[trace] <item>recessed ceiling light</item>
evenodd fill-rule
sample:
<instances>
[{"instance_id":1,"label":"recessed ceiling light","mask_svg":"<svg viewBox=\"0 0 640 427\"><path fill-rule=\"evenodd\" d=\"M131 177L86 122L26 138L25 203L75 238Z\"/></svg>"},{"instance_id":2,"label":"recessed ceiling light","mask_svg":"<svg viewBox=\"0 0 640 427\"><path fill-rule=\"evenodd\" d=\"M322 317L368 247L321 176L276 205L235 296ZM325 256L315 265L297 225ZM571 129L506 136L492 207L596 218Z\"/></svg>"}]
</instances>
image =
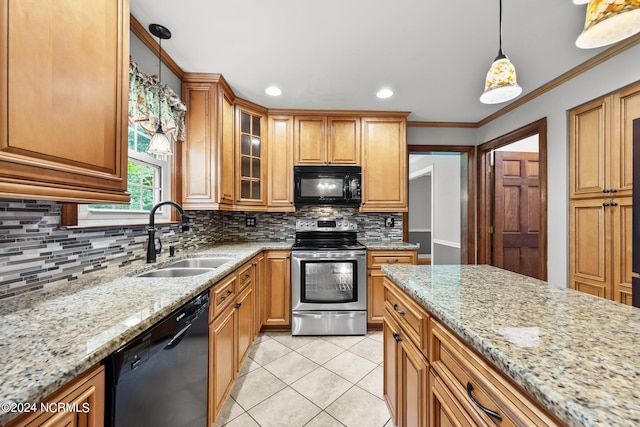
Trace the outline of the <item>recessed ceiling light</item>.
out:
<instances>
[{"instance_id":1,"label":"recessed ceiling light","mask_svg":"<svg viewBox=\"0 0 640 427\"><path fill-rule=\"evenodd\" d=\"M271 86L267 88L266 87L265 91L268 95L273 96L279 96L282 94L282 90L279 88L275 86Z\"/></svg>"},{"instance_id":2,"label":"recessed ceiling light","mask_svg":"<svg viewBox=\"0 0 640 427\"><path fill-rule=\"evenodd\" d=\"M392 90L388 89L383 89L379 91L378 91L376 95L378 98L385 99L390 97L393 96L394 92Z\"/></svg>"}]
</instances>

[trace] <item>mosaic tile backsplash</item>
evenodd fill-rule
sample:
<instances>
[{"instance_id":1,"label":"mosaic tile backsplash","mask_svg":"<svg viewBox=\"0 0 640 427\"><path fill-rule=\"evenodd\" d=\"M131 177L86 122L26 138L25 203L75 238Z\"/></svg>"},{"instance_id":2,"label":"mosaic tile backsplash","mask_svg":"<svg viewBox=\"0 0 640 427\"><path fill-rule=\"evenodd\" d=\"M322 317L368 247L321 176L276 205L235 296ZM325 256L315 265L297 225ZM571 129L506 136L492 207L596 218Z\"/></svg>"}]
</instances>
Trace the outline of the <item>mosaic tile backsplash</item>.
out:
<instances>
[{"instance_id":1,"label":"mosaic tile backsplash","mask_svg":"<svg viewBox=\"0 0 640 427\"><path fill-rule=\"evenodd\" d=\"M6 298L47 287L62 281L75 280L83 275L98 272L107 268L118 268L138 261L143 262L146 256L147 231L145 226L123 226L91 228L71 228L59 227L61 206L55 202L41 201L0 199L0 299ZM315 218L319 217L346 218L357 221L359 229L359 239L380 242L402 242L402 214L384 214L358 213L354 208L342 208L319 207L299 209L296 213L189 211L191 230L182 234L178 229L178 225L158 226L157 236L161 237L165 256L171 244L178 249L194 249L222 242L256 241L261 240L293 241L295 234L295 222L297 218ZM385 217L394 217L395 228L384 228ZM245 220L247 216L256 218L256 227L245 227Z\"/></svg>"}]
</instances>

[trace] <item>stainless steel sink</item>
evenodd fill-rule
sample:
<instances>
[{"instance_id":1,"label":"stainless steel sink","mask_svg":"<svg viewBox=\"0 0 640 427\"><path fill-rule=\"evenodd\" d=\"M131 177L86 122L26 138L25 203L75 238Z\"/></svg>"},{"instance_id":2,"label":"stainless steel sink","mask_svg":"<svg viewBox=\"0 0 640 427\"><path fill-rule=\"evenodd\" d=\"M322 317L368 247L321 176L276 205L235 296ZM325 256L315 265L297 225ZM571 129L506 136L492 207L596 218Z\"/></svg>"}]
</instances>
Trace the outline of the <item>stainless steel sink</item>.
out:
<instances>
[{"instance_id":1,"label":"stainless steel sink","mask_svg":"<svg viewBox=\"0 0 640 427\"><path fill-rule=\"evenodd\" d=\"M180 260L170 264L168 268L182 267L189 268L216 268L225 263L233 259L232 257L199 257L197 258L189 258Z\"/></svg>"},{"instance_id":2,"label":"stainless steel sink","mask_svg":"<svg viewBox=\"0 0 640 427\"><path fill-rule=\"evenodd\" d=\"M136 277L149 278L163 278L182 277L186 277L198 275L203 274L209 272L213 270L213 268L190 268L168 267L158 269L145 272L137 275Z\"/></svg>"}]
</instances>

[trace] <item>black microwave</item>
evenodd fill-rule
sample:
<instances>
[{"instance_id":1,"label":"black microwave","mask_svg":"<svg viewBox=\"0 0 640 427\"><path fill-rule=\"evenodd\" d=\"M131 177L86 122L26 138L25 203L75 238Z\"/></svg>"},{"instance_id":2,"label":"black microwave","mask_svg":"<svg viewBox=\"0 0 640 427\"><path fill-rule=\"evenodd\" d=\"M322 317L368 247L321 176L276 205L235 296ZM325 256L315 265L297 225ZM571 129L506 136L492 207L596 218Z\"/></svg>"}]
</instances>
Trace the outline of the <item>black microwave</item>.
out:
<instances>
[{"instance_id":1,"label":"black microwave","mask_svg":"<svg viewBox=\"0 0 640 427\"><path fill-rule=\"evenodd\" d=\"M361 206L361 166L294 166L294 202L295 206L316 205Z\"/></svg>"}]
</instances>

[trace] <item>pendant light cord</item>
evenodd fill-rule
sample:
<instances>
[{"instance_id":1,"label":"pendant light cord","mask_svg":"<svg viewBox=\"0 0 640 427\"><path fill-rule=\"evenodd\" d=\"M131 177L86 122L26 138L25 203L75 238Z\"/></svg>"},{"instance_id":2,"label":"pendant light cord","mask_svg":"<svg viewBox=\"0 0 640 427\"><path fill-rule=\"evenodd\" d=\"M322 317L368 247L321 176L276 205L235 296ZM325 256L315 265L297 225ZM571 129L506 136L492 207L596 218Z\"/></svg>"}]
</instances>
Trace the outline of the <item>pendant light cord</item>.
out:
<instances>
[{"instance_id":1,"label":"pendant light cord","mask_svg":"<svg viewBox=\"0 0 640 427\"><path fill-rule=\"evenodd\" d=\"M162 90L161 86L162 78L161 80L162 68L162 37L159 37L159 64L158 87L158 98L159 108L158 127L162 130L161 111L162 111L161 106L161 90Z\"/></svg>"},{"instance_id":2,"label":"pendant light cord","mask_svg":"<svg viewBox=\"0 0 640 427\"><path fill-rule=\"evenodd\" d=\"M499 0L499 54L497 55L504 55L502 49L502 0Z\"/></svg>"}]
</instances>

